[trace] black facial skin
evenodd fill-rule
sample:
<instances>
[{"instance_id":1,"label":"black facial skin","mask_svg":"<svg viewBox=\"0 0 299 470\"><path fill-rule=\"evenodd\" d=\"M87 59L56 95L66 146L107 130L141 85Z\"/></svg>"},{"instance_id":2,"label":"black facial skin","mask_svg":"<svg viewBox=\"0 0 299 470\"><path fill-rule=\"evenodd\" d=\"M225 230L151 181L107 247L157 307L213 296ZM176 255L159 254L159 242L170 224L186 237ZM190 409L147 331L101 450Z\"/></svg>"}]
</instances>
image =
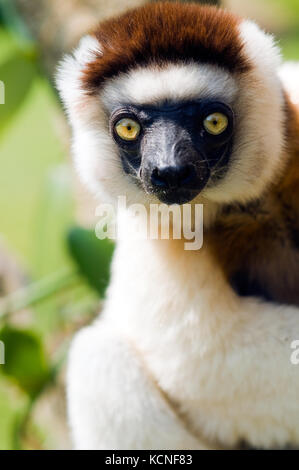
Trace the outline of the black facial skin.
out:
<instances>
[{"instance_id":1,"label":"black facial skin","mask_svg":"<svg viewBox=\"0 0 299 470\"><path fill-rule=\"evenodd\" d=\"M214 182L225 174L228 164L231 151L234 122L233 112L230 107L221 102L206 100L195 101L161 105L157 107L124 105L113 112L110 118L110 127L112 135L119 147L120 155L124 171L134 177L135 182L143 187L147 193L155 194L161 202L168 204L181 204L191 201L207 186L211 186ZM125 141L118 136L115 130L116 123L122 118L129 118L138 122L142 128L138 137L135 141ZM228 119L228 126L220 135L209 134L204 127L203 122L205 118L215 112L225 114Z\"/></svg>"}]
</instances>

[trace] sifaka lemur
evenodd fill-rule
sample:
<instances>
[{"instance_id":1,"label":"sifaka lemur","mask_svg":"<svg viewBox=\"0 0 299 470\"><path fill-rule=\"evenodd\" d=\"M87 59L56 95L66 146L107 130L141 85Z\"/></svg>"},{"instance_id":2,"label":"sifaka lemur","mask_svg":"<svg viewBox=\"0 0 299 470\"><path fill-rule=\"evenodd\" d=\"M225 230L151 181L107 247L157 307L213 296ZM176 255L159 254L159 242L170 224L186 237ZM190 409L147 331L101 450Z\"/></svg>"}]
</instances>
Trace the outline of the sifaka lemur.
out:
<instances>
[{"instance_id":1,"label":"sifaka lemur","mask_svg":"<svg viewBox=\"0 0 299 470\"><path fill-rule=\"evenodd\" d=\"M299 81L299 67L295 65L280 66L280 53L272 38L251 21L242 19L224 10L192 4L152 3L104 22L92 33L82 39L77 49L63 60L59 68L57 82L73 131L73 156L80 178L100 201L115 202L118 195L125 195L129 203L142 203L147 209L152 203L204 205L204 244L199 251L185 251L184 240L134 240L130 238L130 224L123 222L129 235L117 243L104 308L97 320L77 334L71 347L68 371L68 399L69 415L75 447L91 449L196 449L239 447L242 442L251 447L268 448L299 445L299 370L290 361L292 340L299 339L299 151L299 110L294 101L293 84Z\"/></svg>"}]
</instances>

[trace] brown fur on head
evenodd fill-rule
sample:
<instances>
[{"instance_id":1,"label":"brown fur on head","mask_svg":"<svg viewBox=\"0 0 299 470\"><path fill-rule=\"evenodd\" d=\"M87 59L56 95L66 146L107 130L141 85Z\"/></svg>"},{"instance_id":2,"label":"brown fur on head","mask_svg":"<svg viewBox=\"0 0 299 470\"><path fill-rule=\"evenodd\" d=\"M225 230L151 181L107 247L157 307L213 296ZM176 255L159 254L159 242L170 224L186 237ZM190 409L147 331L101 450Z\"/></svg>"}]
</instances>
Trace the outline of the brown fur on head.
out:
<instances>
[{"instance_id":1,"label":"brown fur on head","mask_svg":"<svg viewBox=\"0 0 299 470\"><path fill-rule=\"evenodd\" d=\"M84 86L92 92L96 92L104 81L138 66L146 67L152 64L162 65L166 62L183 63L189 61L213 64L224 68L231 72L247 72L250 68L250 62L243 50L243 43L238 33L240 19L231 13L205 6L200 7L200 15L198 5L193 4L181 5L166 2L162 4L155 3L128 12L122 16L105 21L95 30L94 35L101 46L101 50L93 62L89 64L84 73Z\"/></svg>"}]
</instances>

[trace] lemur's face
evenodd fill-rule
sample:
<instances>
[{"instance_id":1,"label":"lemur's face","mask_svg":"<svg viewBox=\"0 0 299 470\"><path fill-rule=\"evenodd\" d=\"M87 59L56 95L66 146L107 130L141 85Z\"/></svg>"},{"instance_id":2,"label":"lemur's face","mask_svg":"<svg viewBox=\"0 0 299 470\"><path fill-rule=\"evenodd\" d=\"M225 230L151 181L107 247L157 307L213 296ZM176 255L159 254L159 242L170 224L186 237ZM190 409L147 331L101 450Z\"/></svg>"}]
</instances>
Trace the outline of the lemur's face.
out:
<instances>
[{"instance_id":1,"label":"lemur's face","mask_svg":"<svg viewBox=\"0 0 299 470\"><path fill-rule=\"evenodd\" d=\"M116 143L124 172L132 177L132 181L147 193L155 195L160 201L169 204L177 203L181 204L191 201L207 186L211 187L224 175L228 168L233 141L234 119L233 110L226 103L213 99L199 99L197 100L170 102L152 106L125 104L114 109L109 118L110 133Z\"/></svg>"},{"instance_id":2,"label":"lemur's face","mask_svg":"<svg viewBox=\"0 0 299 470\"><path fill-rule=\"evenodd\" d=\"M234 202L245 202L259 196L281 167L281 151L283 143L283 98L276 70L279 63L279 56L271 38L250 22L241 20L228 13L211 8L193 5L164 3L147 5L101 25L94 35L85 37L77 50L62 63L58 78L58 85L73 127L75 161L81 177L100 198L126 195L130 203L137 202L149 203L160 201L168 204L202 200L220 204Z\"/></svg>"}]
</instances>

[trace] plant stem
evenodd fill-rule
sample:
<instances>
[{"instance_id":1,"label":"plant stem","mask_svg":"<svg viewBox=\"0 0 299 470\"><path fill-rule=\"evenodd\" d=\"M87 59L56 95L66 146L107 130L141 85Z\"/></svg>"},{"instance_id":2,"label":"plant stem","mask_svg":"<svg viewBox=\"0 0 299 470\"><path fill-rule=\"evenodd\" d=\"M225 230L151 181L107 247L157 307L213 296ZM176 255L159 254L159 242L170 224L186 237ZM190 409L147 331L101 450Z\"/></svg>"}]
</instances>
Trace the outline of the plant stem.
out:
<instances>
[{"instance_id":1,"label":"plant stem","mask_svg":"<svg viewBox=\"0 0 299 470\"><path fill-rule=\"evenodd\" d=\"M1 300L0 305L0 319L3 319L11 314L16 313L16 312L29 307L37 303L62 290L70 288L80 280L78 272L67 269L58 272L17 291Z\"/></svg>"},{"instance_id":2,"label":"plant stem","mask_svg":"<svg viewBox=\"0 0 299 470\"><path fill-rule=\"evenodd\" d=\"M35 401L34 399L30 398L23 411L21 415L17 417L14 428L13 433L13 442L14 446L13 446L15 450L22 450L23 446L23 440L26 430L27 425L30 419L30 417Z\"/></svg>"}]
</instances>

